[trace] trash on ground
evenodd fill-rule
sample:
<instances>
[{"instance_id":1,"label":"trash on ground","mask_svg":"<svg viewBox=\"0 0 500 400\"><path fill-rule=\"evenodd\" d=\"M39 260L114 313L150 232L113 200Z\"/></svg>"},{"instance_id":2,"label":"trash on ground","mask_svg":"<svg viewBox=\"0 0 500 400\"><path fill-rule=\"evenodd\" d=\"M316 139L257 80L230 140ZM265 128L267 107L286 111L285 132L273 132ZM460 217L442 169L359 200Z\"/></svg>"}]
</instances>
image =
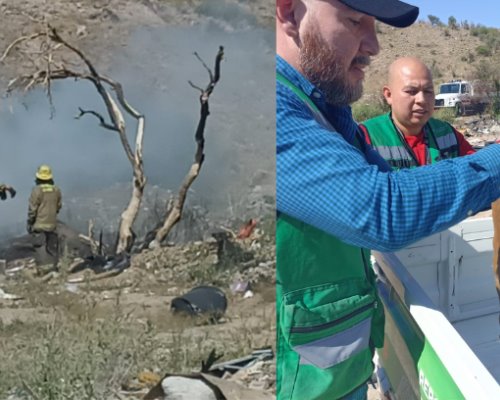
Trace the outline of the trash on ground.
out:
<instances>
[{"instance_id":1,"label":"trash on ground","mask_svg":"<svg viewBox=\"0 0 500 400\"><path fill-rule=\"evenodd\" d=\"M274 358L274 354L272 348L268 346L268 348L259 349L252 352L250 355L243 357L219 363L213 365L209 368L208 373L221 377L225 375L227 371L232 374L240 370L251 367L251 366L260 361L270 360Z\"/></svg>"},{"instance_id":2,"label":"trash on ground","mask_svg":"<svg viewBox=\"0 0 500 400\"><path fill-rule=\"evenodd\" d=\"M24 298L21 296L16 295L7 293L1 289L0 290L0 300L19 300Z\"/></svg>"},{"instance_id":3,"label":"trash on ground","mask_svg":"<svg viewBox=\"0 0 500 400\"><path fill-rule=\"evenodd\" d=\"M250 237L255 228L257 224L257 220L252 218L248 221L241 227L237 236L238 239L245 239Z\"/></svg>"},{"instance_id":4,"label":"trash on ground","mask_svg":"<svg viewBox=\"0 0 500 400\"><path fill-rule=\"evenodd\" d=\"M209 286L199 286L192 289L187 293L181 296L174 298L171 303L171 310L174 312L182 312L192 316L204 315L208 315L215 318L219 318L223 316L227 308L227 299L223 291L217 287Z\"/></svg>"}]
</instances>

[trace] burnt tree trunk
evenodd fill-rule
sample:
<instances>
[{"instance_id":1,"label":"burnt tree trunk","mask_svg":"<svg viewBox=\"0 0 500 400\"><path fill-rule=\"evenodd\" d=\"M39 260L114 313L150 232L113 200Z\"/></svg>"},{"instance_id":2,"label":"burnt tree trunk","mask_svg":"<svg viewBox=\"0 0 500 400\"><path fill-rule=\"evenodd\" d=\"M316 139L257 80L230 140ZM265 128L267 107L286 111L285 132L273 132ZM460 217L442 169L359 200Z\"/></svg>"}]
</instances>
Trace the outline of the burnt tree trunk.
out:
<instances>
[{"instance_id":1,"label":"burnt tree trunk","mask_svg":"<svg viewBox=\"0 0 500 400\"><path fill-rule=\"evenodd\" d=\"M204 146L205 142L204 133L207 119L210 114L209 109L209 98L213 91L220 77L220 64L223 58L224 52L221 45L215 59L215 65L214 74L199 57L195 54L207 70L209 74L210 81L206 88L202 89L189 82L191 86L200 91L200 116L195 135L196 149L194 161L183 181L171 208L167 210L167 214L163 224L156 231L154 238L149 244L150 248L159 247L175 225L180 221L188 191L192 184L198 176L204 161Z\"/></svg>"}]
</instances>

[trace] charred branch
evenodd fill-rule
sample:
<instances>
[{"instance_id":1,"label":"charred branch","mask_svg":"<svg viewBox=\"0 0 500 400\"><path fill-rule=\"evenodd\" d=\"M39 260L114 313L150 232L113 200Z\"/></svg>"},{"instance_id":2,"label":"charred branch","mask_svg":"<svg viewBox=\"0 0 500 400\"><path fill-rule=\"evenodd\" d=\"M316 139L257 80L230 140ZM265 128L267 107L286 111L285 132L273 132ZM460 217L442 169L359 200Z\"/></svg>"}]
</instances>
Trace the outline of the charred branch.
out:
<instances>
[{"instance_id":1,"label":"charred branch","mask_svg":"<svg viewBox=\"0 0 500 400\"><path fill-rule=\"evenodd\" d=\"M76 116L75 115L75 119L79 119L86 114L90 114L95 116L95 117L99 119L100 123L100 126L113 131L117 131L116 127L106 122L103 116L95 111L91 110L84 110L81 108L79 108L80 114Z\"/></svg>"},{"instance_id":2,"label":"charred branch","mask_svg":"<svg viewBox=\"0 0 500 400\"><path fill-rule=\"evenodd\" d=\"M194 161L189 170L182 183L177 196L172 206L167 214L162 227L157 230L154 240L149 243L149 247L153 248L159 246L165 239L172 229L178 222L181 218L188 191L192 184L199 174L204 160L204 146L205 142L204 133L207 119L210 114L209 109L209 99L220 77L220 64L223 58L224 52L223 46L220 46L215 61L214 74L197 53L193 53L209 73L209 82L204 90L189 81L189 84L200 91L200 116L195 135L195 139L197 147L195 152Z\"/></svg>"}]
</instances>

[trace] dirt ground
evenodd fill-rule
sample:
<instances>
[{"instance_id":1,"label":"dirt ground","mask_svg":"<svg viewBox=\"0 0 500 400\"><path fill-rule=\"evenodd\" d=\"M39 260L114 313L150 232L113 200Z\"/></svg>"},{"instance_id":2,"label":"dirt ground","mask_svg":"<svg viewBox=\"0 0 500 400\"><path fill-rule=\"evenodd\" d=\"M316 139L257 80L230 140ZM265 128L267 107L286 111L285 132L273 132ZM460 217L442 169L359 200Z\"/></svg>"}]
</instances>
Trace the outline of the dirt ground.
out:
<instances>
[{"instance_id":1,"label":"dirt ground","mask_svg":"<svg viewBox=\"0 0 500 400\"><path fill-rule=\"evenodd\" d=\"M208 264L214 255L207 250L210 246L199 243L178 248L157 249L133 256L131 267L117 276L104 278L89 271L72 274L62 271L46 282L40 277L34 276L34 267L19 261L6 264L7 272L0 275L0 299L0 365L0 398L20 399L29 398L88 398L107 399L118 393L131 399L140 398L152 384L138 380L142 373L149 372L162 376L167 373L188 373L200 371L202 363L212 350L221 355L222 362L248 355L260 348L274 348L275 328L275 288L273 279L253 284L252 297L244 298L242 293L233 293L229 287L232 278L237 275L237 267L228 268ZM171 300L200 285L213 285L223 289L228 299L227 311L215 324L205 317L192 318L172 313L170 307ZM249 380L248 385L256 387L262 392L272 393L274 385L274 370ZM16 265L27 265L24 269L11 273ZM34 393L33 397L26 397L26 393Z\"/></svg>"}]
</instances>

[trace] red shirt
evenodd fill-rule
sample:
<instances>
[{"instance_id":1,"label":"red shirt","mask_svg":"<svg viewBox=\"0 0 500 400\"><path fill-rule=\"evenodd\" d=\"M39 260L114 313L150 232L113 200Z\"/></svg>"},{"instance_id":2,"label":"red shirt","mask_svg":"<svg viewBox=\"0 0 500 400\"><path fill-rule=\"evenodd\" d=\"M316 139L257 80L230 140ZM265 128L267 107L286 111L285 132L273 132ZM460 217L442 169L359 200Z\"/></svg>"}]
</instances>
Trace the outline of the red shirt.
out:
<instances>
[{"instance_id":1,"label":"red shirt","mask_svg":"<svg viewBox=\"0 0 500 400\"><path fill-rule=\"evenodd\" d=\"M414 153L417 159L420 166L426 165L426 149L423 131L419 135L413 136L405 136L405 140L410 147ZM456 136L459 147L459 156L469 155L475 153L475 151L460 132L453 128L454 132ZM365 134L366 141L371 145L371 141L366 128L361 124L362 129Z\"/></svg>"},{"instance_id":2,"label":"red shirt","mask_svg":"<svg viewBox=\"0 0 500 400\"><path fill-rule=\"evenodd\" d=\"M426 149L423 132L418 135L414 136L405 136L406 141L415 154L416 157L420 166L426 165ZM460 132L453 128L456 136L459 147L459 156L469 155L475 153L475 151Z\"/></svg>"}]
</instances>

